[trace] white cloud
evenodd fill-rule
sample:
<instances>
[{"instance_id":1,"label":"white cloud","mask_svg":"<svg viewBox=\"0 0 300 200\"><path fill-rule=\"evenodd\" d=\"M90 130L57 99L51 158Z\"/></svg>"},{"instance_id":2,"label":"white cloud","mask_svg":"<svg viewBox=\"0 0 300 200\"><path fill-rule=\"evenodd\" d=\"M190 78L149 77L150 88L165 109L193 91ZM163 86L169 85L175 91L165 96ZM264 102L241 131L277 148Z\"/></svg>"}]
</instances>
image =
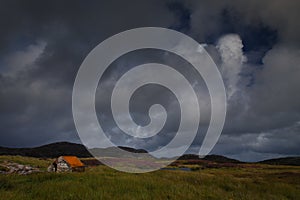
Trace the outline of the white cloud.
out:
<instances>
[{"instance_id":1,"label":"white cloud","mask_svg":"<svg viewBox=\"0 0 300 200\"><path fill-rule=\"evenodd\" d=\"M25 67L33 65L35 62L41 55L44 51L46 46L46 42L44 41L38 41L37 43L29 45L25 49L14 52L13 53L9 55L4 59L5 67L3 70L3 74L10 75L11 75L21 70L24 70Z\"/></svg>"},{"instance_id":2,"label":"white cloud","mask_svg":"<svg viewBox=\"0 0 300 200\"><path fill-rule=\"evenodd\" d=\"M217 48L220 54L222 61L221 72L225 81L226 87L227 85L227 91L228 99L232 99L231 98L238 89L239 73L241 72L242 68L242 64L246 61L246 57L243 54L243 49L242 51L243 46L242 41L239 35L235 34L229 34L220 38L217 45Z\"/></svg>"}]
</instances>

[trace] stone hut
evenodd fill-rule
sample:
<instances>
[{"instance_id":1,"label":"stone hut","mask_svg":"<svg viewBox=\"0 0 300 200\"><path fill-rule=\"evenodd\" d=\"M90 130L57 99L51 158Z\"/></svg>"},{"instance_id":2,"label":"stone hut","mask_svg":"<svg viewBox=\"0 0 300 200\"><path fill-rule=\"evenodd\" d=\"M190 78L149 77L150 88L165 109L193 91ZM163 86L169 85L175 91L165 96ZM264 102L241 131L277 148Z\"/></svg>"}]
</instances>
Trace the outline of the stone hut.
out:
<instances>
[{"instance_id":1,"label":"stone hut","mask_svg":"<svg viewBox=\"0 0 300 200\"><path fill-rule=\"evenodd\" d=\"M73 156L60 156L48 167L48 171L51 172L72 172L76 171L79 172L83 172L85 169L85 165L77 158L79 157Z\"/></svg>"}]
</instances>

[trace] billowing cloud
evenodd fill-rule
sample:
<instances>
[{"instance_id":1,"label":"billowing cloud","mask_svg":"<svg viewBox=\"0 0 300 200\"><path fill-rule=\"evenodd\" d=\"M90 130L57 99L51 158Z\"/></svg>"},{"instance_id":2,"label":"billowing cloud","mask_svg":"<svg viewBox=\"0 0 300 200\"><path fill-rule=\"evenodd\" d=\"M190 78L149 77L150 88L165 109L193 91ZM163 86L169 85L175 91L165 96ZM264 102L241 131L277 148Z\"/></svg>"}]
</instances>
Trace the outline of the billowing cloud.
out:
<instances>
[{"instance_id":1,"label":"billowing cloud","mask_svg":"<svg viewBox=\"0 0 300 200\"><path fill-rule=\"evenodd\" d=\"M240 73L242 70L242 64L246 61L246 57L243 55L243 51L242 50L243 46L242 41L239 35L233 34L227 34L229 35L222 36L219 40L217 46L217 48L220 54L222 61L221 70L224 80L227 85L227 89L228 99L230 99L234 93L238 90L238 84Z\"/></svg>"},{"instance_id":2,"label":"billowing cloud","mask_svg":"<svg viewBox=\"0 0 300 200\"><path fill-rule=\"evenodd\" d=\"M43 2L29 1L25 4L18 0L1 2L0 10L4 17L0 19L1 30L0 37L0 146L33 146L63 140L80 142L73 123L71 108L71 100L72 88L77 71L81 63L90 50L108 37L121 31L142 26L156 26L176 29L189 35L199 42L206 44L206 49L218 65L225 82L229 99L227 118L223 133L213 152L247 160L255 160L277 156L299 155L299 149L296 145L300 142L299 133L300 109L300 66L300 50L298 14L299 2L295 1L268 0L240 1L168 1L120 1L92 2L88 3L80 1L49 1ZM199 134L191 149L199 149L210 115L210 103L204 82L191 70L189 65L171 55L159 52L154 56L146 52L140 53L127 55L121 61L116 63L99 84L96 101L99 120L103 120L112 140L118 144L149 148L158 148L164 145L173 137L180 119L178 103L172 94L163 88L150 87L142 88L132 99L132 116L138 124L145 125L149 119L148 108L153 102L153 95L164 105L168 112L168 119L162 133L157 137L142 141L130 138L122 134L110 117L108 96L115 82L126 70L135 65L155 60L159 63L174 65L176 69L191 79L192 84L201 102L202 118Z\"/></svg>"}]
</instances>

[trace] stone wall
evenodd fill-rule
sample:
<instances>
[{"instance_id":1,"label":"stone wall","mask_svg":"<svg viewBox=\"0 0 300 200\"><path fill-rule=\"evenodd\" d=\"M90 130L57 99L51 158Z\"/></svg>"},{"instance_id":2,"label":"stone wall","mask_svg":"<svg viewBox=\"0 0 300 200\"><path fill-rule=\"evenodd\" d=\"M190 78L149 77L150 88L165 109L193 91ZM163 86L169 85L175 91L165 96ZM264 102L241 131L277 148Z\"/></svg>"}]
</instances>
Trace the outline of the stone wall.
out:
<instances>
[{"instance_id":1,"label":"stone wall","mask_svg":"<svg viewBox=\"0 0 300 200\"><path fill-rule=\"evenodd\" d=\"M63 160L61 159L62 160L58 160L57 165L57 172L65 172L72 171L71 167Z\"/></svg>"}]
</instances>

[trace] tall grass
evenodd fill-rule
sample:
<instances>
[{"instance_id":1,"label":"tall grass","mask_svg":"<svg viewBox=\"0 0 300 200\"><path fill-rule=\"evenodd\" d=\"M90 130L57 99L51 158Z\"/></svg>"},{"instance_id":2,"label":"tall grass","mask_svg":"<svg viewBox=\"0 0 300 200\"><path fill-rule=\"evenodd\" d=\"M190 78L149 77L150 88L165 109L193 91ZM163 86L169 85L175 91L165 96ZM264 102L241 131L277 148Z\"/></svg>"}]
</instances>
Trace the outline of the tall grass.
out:
<instances>
[{"instance_id":1,"label":"tall grass","mask_svg":"<svg viewBox=\"0 0 300 200\"><path fill-rule=\"evenodd\" d=\"M300 168L294 167L272 167L261 165L264 167L254 168L238 168L206 169L192 172L176 171L168 171L166 170L143 174L130 174L119 172L104 166L89 168L83 173L64 173L60 174L52 173L41 173L23 176L21 175L0 175L0 199L20 199L24 200L39 199L71 200L90 199L164 199L252 199L299 199L300 195ZM43 167L50 161L44 161L38 160L44 162ZM34 160L28 158L30 162Z\"/></svg>"}]
</instances>

